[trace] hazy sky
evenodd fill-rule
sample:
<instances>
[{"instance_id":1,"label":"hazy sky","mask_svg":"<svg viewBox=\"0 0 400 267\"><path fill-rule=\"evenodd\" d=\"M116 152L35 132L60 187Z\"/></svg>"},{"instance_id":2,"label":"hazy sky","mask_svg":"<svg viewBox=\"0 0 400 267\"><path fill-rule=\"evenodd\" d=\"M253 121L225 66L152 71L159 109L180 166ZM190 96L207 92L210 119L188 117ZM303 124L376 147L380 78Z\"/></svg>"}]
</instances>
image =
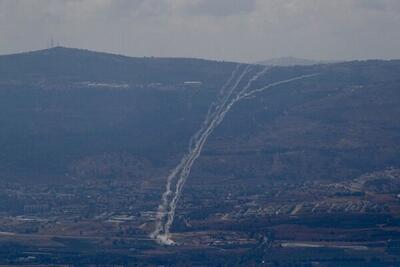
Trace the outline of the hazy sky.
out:
<instances>
[{"instance_id":1,"label":"hazy sky","mask_svg":"<svg viewBox=\"0 0 400 267\"><path fill-rule=\"evenodd\" d=\"M0 0L0 54L40 49L48 47L51 34L61 46L84 48L136 56L167 56L196 57L253 62L269 58L285 56L293 56L314 59L329 59L400 58L400 0Z\"/></svg>"}]
</instances>

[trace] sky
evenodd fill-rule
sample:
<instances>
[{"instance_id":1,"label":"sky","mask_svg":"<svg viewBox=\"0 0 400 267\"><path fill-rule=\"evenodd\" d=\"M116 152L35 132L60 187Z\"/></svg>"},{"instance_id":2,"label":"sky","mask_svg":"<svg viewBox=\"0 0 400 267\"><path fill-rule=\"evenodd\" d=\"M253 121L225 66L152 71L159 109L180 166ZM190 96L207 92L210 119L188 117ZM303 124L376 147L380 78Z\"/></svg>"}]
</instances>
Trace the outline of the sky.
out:
<instances>
[{"instance_id":1,"label":"sky","mask_svg":"<svg viewBox=\"0 0 400 267\"><path fill-rule=\"evenodd\" d=\"M136 56L190 57L247 62L255 62L271 58L291 56L310 59L325 60L382 59L400 58L400 0L0 0L0 54L7 54L49 48L51 35L54 39L54 43L62 46L80 48Z\"/></svg>"}]
</instances>

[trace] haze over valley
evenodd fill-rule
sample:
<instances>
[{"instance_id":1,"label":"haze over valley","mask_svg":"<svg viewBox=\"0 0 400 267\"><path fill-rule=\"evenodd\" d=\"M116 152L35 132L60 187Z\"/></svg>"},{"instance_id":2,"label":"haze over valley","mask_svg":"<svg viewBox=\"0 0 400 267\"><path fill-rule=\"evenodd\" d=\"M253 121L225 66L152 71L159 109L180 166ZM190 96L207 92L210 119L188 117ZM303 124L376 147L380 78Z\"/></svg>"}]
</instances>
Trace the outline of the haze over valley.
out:
<instances>
[{"instance_id":1,"label":"haze over valley","mask_svg":"<svg viewBox=\"0 0 400 267\"><path fill-rule=\"evenodd\" d=\"M145 0L39 0L35 1L0 0L0 266L166 266L375 267L400 266L400 34L400 6L396 0L367 1L275 0Z\"/></svg>"}]
</instances>

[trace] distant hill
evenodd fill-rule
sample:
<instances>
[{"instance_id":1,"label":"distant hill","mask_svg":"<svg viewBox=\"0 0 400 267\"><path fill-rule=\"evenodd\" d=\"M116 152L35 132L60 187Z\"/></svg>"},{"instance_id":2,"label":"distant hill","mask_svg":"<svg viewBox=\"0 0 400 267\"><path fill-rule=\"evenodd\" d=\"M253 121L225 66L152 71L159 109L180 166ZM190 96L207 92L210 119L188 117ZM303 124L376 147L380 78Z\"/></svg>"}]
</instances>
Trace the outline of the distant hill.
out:
<instances>
[{"instance_id":1,"label":"distant hill","mask_svg":"<svg viewBox=\"0 0 400 267\"><path fill-rule=\"evenodd\" d=\"M147 57L137 58L111 54L95 52L86 50L61 47L54 48L18 54L0 56L0 73L2 76L2 80L6 79L21 82L35 82L43 80L50 81L66 81L70 82L89 81L100 81L104 82L123 81L133 84L148 83L174 83L186 80L198 80L202 81L213 80L225 71L221 66L227 66L228 68L234 64L199 59L181 58L163 58Z\"/></svg>"},{"instance_id":2,"label":"distant hill","mask_svg":"<svg viewBox=\"0 0 400 267\"><path fill-rule=\"evenodd\" d=\"M191 135L200 127L210 105L215 99L221 87L236 67L235 63L179 58L135 58L68 48L55 48L46 50L0 57L0 179L32 182L57 180L63 182L91 179L163 179L185 151ZM393 166L400 167L400 61L356 61L338 64L280 67L270 69L254 84L253 89L275 82L305 74L318 73L316 77L275 87L240 103L231 110L224 121L210 137L201 156L195 165L189 183L225 180L229 178L242 183L259 180L342 180L351 179L365 173ZM253 65L239 86L243 86L263 66ZM185 81L197 81L196 86L185 84Z\"/></svg>"},{"instance_id":3,"label":"distant hill","mask_svg":"<svg viewBox=\"0 0 400 267\"><path fill-rule=\"evenodd\" d=\"M280 58L276 58L258 62L256 63L259 64L269 66L307 66L321 64L330 63L325 61L320 61L291 57L282 57Z\"/></svg>"}]
</instances>

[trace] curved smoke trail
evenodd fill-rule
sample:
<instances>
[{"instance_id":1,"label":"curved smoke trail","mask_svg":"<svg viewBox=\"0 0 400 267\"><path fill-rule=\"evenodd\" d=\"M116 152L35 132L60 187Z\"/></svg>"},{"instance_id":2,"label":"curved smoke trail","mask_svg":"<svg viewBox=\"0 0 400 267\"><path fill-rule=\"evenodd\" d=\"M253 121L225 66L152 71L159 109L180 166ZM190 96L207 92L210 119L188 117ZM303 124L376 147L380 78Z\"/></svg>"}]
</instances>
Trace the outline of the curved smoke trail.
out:
<instances>
[{"instance_id":1,"label":"curved smoke trail","mask_svg":"<svg viewBox=\"0 0 400 267\"><path fill-rule=\"evenodd\" d=\"M156 223L155 229L151 235L151 237L156 239L160 239L160 233L165 232L164 227L165 229L164 221L168 211L170 197L173 192L171 188L173 185L174 180L187 162L189 157L193 152L195 142L198 138L201 133L206 128L207 124L211 117L215 116L215 109L218 109L219 104L214 102L209 109L206 117L199 131L198 130L190 140L188 152L184 156L179 163L170 174L167 178L166 188L162 196L161 203L158 208ZM221 89L221 92L226 90L230 85L233 89L237 87L241 80L245 75L248 71L249 66L245 68L232 86L231 84L238 73L242 65L243 64L237 64L236 68ZM230 95L228 94L227 96L221 99L221 96L218 97L219 102L224 102L226 97ZM166 241L158 240L163 243L166 243ZM232 90L228 91L232 93Z\"/></svg>"},{"instance_id":2,"label":"curved smoke trail","mask_svg":"<svg viewBox=\"0 0 400 267\"><path fill-rule=\"evenodd\" d=\"M270 68L265 68L251 77L243 88L237 92L236 91L243 79L251 70L250 64L245 68L238 77L233 85L231 85L241 66L242 65L238 65L228 80L221 89L219 99L211 105L204 121L201 127L193 136L190 141L188 151L168 177L167 182L166 189L162 196L162 202L158 209L155 231L150 236L159 242L168 245L175 243L171 238L170 229L174 220L176 208L182 192L183 187L191 171L193 164L200 155L207 139L218 125L222 122L226 115L235 103L241 100L275 86L315 76L318 74L305 75L276 82L260 88L248 91L253 83ZM175 190L171 189L175 186Z\"/></svg>"},{"instance_id":3,"label":"curved smoke trail","mask_svg":"<svg viewBox=\"0 0 400 267\"><path fill-rule=\"evenodd\" d=\"M210 123L197 141L196 145L194 150L179 176L173 198L171 201L169 206L168 219L165 225L164 233L167 237L171 236L169 231L174 219L177 202L178 202L181 195L182 189L191 171L191 169L195 161L200 155L205 143L210 135L213 131L222 121L229 110L236 100L237 96L227 104L229 97L237 86L236 84L235 86L224 102L219 107L216 114L212 118ZM239 93L240 94L247 91L251 86L254 81L255 81L270 68L265 68L259 72L251 78ZM241 80L241 78L238 79Z\"/></svg>"},{"instance_id":4,"label":"curved smoke trail","mask_svg":"<svg viewBox=\"0 0 400 267\"><path fill-rule=\"evenodd\" d=\"M152 237L157 239L163 243L170 243L168 236L170 227L172 224L177 202L178 201L183 184L190 172L192 165L199 155L204 144L211 132L211 129L214 129L215 120L223 110L227 103L227 102L238 87L243 78L251 71L251 66L247 65L238 77L235 82L231 85L241 66L242 65L238 65L228 80L222 88L221 92L228 90L227 94L220 93L219 99L211 106L205 120L202 125L202 126L191 139L190 142L188 152L167 178L167 182L166 189L162 197L162 203L158 209L156 225L155 231L151 235ZM172 200L170 200L174 180L178 175L178 181L176 181L175 190ZM249 88L251 84L254 80L254 76L248 83L245 88ZM210 119L212 123L210 129ZM167 220L165 223L165 218L167 215ZM257 76L261 75L261 71ZM164 233L161 236L160 233Z\"/></svg>"},{"instance_id":5,"label":"curved smoke trail","mask_svg":"<svg viewBox=\"0 0 400 267\"><path fill-rule=\"evenodd\" d=\"M247 66L238 77L233 85L231 85L240 70L240 67L244 64L237 64L236 68L232 73L230 77L220 90L217 100L213 102L208 110L206 117L203 122L201 128L194 134L190 140L189 147L191 149L193 149L194 142L195 142L208 125L211 119L216 116L216 114L224 103L226 102L233 92L237 87L244 77L250 70L250 65ZM229 88L230 85L230 89L227 94L224 95L225 91ZM190 155L190 150L189 153Z\"/></svg>"}]
</instances>

